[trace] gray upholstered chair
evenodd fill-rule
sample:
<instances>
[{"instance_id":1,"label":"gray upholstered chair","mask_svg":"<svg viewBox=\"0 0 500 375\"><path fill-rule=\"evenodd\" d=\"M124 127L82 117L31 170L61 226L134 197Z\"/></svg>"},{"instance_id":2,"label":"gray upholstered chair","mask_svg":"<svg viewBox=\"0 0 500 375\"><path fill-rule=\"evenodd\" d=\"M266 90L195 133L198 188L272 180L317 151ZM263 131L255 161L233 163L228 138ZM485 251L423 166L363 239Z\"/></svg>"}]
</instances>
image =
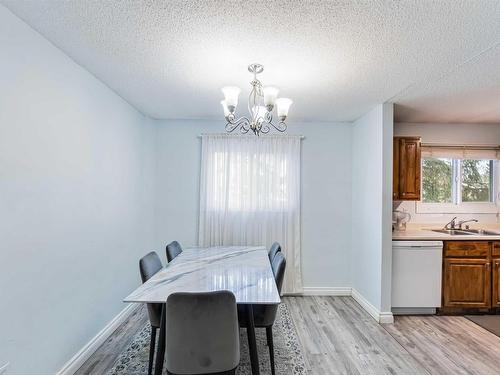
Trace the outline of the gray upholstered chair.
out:
<instances>
[{"instance_id":1,"label":"gray upholstered chair","mask_svg":"<svg viewBox=\"0 0 500 375\"><path fill-rule=\"evenodd\" d=\"M272 329L277 313L278 305L253 305L254 323L256 328L266 328L266 334L267 342L269 349L272 375L275 375L274 349ZM277 289L281 295L281 292L286 265L286 261L281 251L278 251L275 256L272 263L272 267L275 278ZM240 327L247 328L247 311L244 306L238 305L238 318Z\"/></svg>"},{"instance_id":2,"label":"gray upholstered chair","mask_svg":"<svg viewBox=\"0 0 500 375\"><path fill-rule=\"evenodd\" d=\"M281 251L281 247L279 243L278 242L274 242L271 246L268 254L270 262L272 263L277 253Z\"/></svg>"},{"instance_id":3,"label":"gray upholstered chair","mask_svg":"<svg viewBox=\"0 0 500 375\"><path fill-rule=\"evenodd\" d=\"M170 262L177 256L182 252L182 248L180 244L176 241L173 241L166 246L166 252L167 260L168 264Z\"/></svg>"},{"instance_id":4,"label":"gray upholstered chair","mask_svg":"<svg viewBox=\"0 0 500 375\"><path fill-rule=\"evenodd\" d=\"M166 308L168 318L166 322L166 362L167 374L171 375L186 374L234 374L240 360L239 331L235 296L229 290L203 293L174 293L168 297Z\"/></svg>"},{"instance_id":5,"label":"gray upholstered chair","mask_svg":"<svg viewBox=\"0 0 500 375\"><path fill-rule=\"evenodd\" d=\"M152 375L152 369L155 351L156 335L157 331L160 327L161 311L161 304L147 304L147 308L151 327L151 332L150 347L149 360L148 375ZM139 264L141 278L143 283L147 281L162 268L161 260L160 259L156 252L151 252L140 259Z\"/></svg>"}]
</instances>

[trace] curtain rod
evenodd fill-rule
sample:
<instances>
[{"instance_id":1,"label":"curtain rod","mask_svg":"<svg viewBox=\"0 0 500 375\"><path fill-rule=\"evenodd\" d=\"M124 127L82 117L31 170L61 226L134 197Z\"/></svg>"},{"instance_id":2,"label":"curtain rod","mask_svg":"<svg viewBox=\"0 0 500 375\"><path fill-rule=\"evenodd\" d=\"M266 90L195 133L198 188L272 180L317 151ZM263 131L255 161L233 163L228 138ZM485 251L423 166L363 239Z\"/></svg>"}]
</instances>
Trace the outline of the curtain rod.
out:
<instances>
[{"instance_id":1,"label":"curtain rod","mask_svg":"<svg viewBox=\"0 0 500 375\"><path fill-rule=\"evenodd\" d=\"M464 149L486 150L500 150L500 145L470 145L450 144L428 143L421 143L422 147L430 147L443 148Z\"/></svg>"},{"instance_id":2,"label":"curtain rod","mask_svg":"<svg viewBox=\"0 0 500 375\"><path fill-rule=\"evenodd\" d=\"M243 134L233 134L215 133L203 133L201 134L196 137L201 138L204 136L214 136L212 135L219 136L223 135L225 136L240 137L244 137L247 135ZM295 137L299 137L301 140L306 138L302 135L286 135L272 134L270 135L264 135L261 137L284 137L288 136Z\"/></svg>"}]
</instances>

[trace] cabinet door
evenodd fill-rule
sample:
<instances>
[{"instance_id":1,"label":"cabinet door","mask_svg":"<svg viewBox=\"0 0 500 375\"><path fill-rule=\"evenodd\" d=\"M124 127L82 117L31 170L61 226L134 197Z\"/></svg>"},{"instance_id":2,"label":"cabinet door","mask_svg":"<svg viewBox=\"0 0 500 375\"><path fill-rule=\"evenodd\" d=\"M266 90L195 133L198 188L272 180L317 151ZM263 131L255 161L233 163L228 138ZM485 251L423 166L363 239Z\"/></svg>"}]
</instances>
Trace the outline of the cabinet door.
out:
<instances>
[{"instance_id":1,"label":"cabinet door","mask_svg":"<svg viewBox=\"0 0 500 375\"><path fill-rule=\"evenodd\" d=\"M399 193L399 145L400 143L399 138L394 138L393 143L393 200L400 200Z\"/></svg>"},{"instance_id":2,"label":"cabinet door","mask_svg":"<svg viewBox=\"0 0 500 375\"><path fill-rule=\"evenodd\" d=\"M493 281L492 288L492 307L500 307L500 258L495 258L492 260L493 266L492 277Z\"/></svg>"},{"instance_id":3,"label":"cabinet door","mask_svg":"<svg viewBox=\"0 0 500 375\"><path fill-rule=\"evenodd\" d=\"M450 307L473 308L490 308L491 284L491 273L490 264L488 259L464 259L446 258L444 262L443 307Z\"/></svg>"},{"instance_id":4,"label":"cabinet door","mask_svg":"<svg viewBox=\"0 0 500 375\"><path fill-rule=\"evenodd\" d=\"M420 200L421 180L421 142L419 137L407 137L399 139L399 200Z\"/></svg>"},{"instance_id":5,"label":"cabinet door","mask_svg":"<svg viewBox=\"0 0 500 375\"><path fill-rule=\"evenodd\" d=\"M496 257L500 258L500 242L493 242L492 245L492 257Z\"/></svg>"}]
</instances>

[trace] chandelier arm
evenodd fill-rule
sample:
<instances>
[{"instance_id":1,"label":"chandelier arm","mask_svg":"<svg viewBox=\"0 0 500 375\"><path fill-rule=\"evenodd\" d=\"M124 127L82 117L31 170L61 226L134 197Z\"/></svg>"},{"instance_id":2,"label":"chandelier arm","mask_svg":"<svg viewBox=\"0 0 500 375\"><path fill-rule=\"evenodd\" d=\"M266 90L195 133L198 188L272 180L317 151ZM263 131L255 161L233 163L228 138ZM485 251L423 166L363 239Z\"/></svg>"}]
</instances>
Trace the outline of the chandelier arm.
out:
<instances>
[{"instance_id":1,"label":"chandelier arm","mask_svg":"<svg viewBox=\"0 0 500 375\"><path fill-rule=\"evenodd\" d=\"M241 117L235 120L235 119L228 116L226 119L227 121L225 128L227 132L232 132L237 128L241 126L242 130L244 128L246 129L245 134L250 129L246 127L251 123L249 119L245 117Z\"/></svg>"},{"instance_id":2,"label":"chandelier arm","mask_svg":"<svg viewBox=\"0 0 500 375\"><path fill-rule=\"evenodd\" d=\"M287 130L287 126L285 122L284 121L280 121L277 125L273 123L270 123L277 131L281 132L285 132Z\"/></svg>"},{"instance_id":3,"label":"chandelier arm","mask_svg":"<svg viewBox=\"0 0 500 375\"><path fill-rule=\"evenodd\" d=\"M253 113L251 103L253 93L254 95L255 87L252 87L252 89L249 94L248 99L247 105L248 111L250 115L251 119L251 121L254 121L254 115ZM254 103L255 101L255 96L254 98Z\"/></svg>"},{"instance_id":4,"label":"chandelier arm","mask_svg":"<svg viewBox=\"0 0 500 375\"><path fill-rule=\"evenodd\" d=\"M265 123L270 125L278 131L280 132L284 132L287 130L287 126L285 122L280 120L278 124L273 123L273 117L271 112L267 112L265 116Z\"/></svg>"},{"instance_id":5,"label":"chandelier arm","mask_svg":"<svg viewBox=\"0 0 500 375\"><path fill-rule=\"evenodd\" d=\"M248 133L251 128L250 123L250 122L247 118L247 121L241 123L240 131L243 135L244 134Z\"/></svg>"},{"instance_id":6,"label":"chandelier arm","mask_svg":"<svg viewBox=\"0 0 500 375\"><path fill-rule=\"evenodd\" d=\"M262 126L260 130L261 133L265 134L269 133L269 132L271 129L268 122L262 122Z\"/></svg>"}]
</instances>

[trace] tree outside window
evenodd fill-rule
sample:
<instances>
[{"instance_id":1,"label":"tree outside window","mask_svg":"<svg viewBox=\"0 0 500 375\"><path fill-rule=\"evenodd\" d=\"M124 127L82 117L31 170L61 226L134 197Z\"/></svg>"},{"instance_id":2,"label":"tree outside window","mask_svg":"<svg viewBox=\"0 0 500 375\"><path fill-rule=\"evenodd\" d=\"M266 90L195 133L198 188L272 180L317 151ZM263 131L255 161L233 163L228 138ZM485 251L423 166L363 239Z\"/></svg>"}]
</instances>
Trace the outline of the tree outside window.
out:
<instances>
[{"instance_id":1,"label":"tree outside window","mask_svg":"<svg viewBox=\"0 0 500 375\"><path fill-rule=\"evenodd\" d=\"M450 203L453 201L452 190L453 168L452 159L438 158L422 158L422 201L426 203Z\"/></svg>"},{"instance_id":2,"label":"tree outside window","mask_svg":"<svg viewBox=\"0 0 500 375\"><path fill-rule=\"evenodd\" d=\"M452 203L456 205L467 202L493 202L494 192L493 160L477 159L459 159L428 157L422 158L422 201L425 203Z\"/></svg>"},{"instance_id":3,"label":"tree outside window","mask_svg":"<svg viewBox=\"0 0 500 375\"><path fill-rule=\"evenodd\" d=\"M466 159L461 161L462 169L462 180L461 184L462 198L462 202L488 202L492 201L493 169L493 160L470 160Z\"/></svg>"}]
</instances>

